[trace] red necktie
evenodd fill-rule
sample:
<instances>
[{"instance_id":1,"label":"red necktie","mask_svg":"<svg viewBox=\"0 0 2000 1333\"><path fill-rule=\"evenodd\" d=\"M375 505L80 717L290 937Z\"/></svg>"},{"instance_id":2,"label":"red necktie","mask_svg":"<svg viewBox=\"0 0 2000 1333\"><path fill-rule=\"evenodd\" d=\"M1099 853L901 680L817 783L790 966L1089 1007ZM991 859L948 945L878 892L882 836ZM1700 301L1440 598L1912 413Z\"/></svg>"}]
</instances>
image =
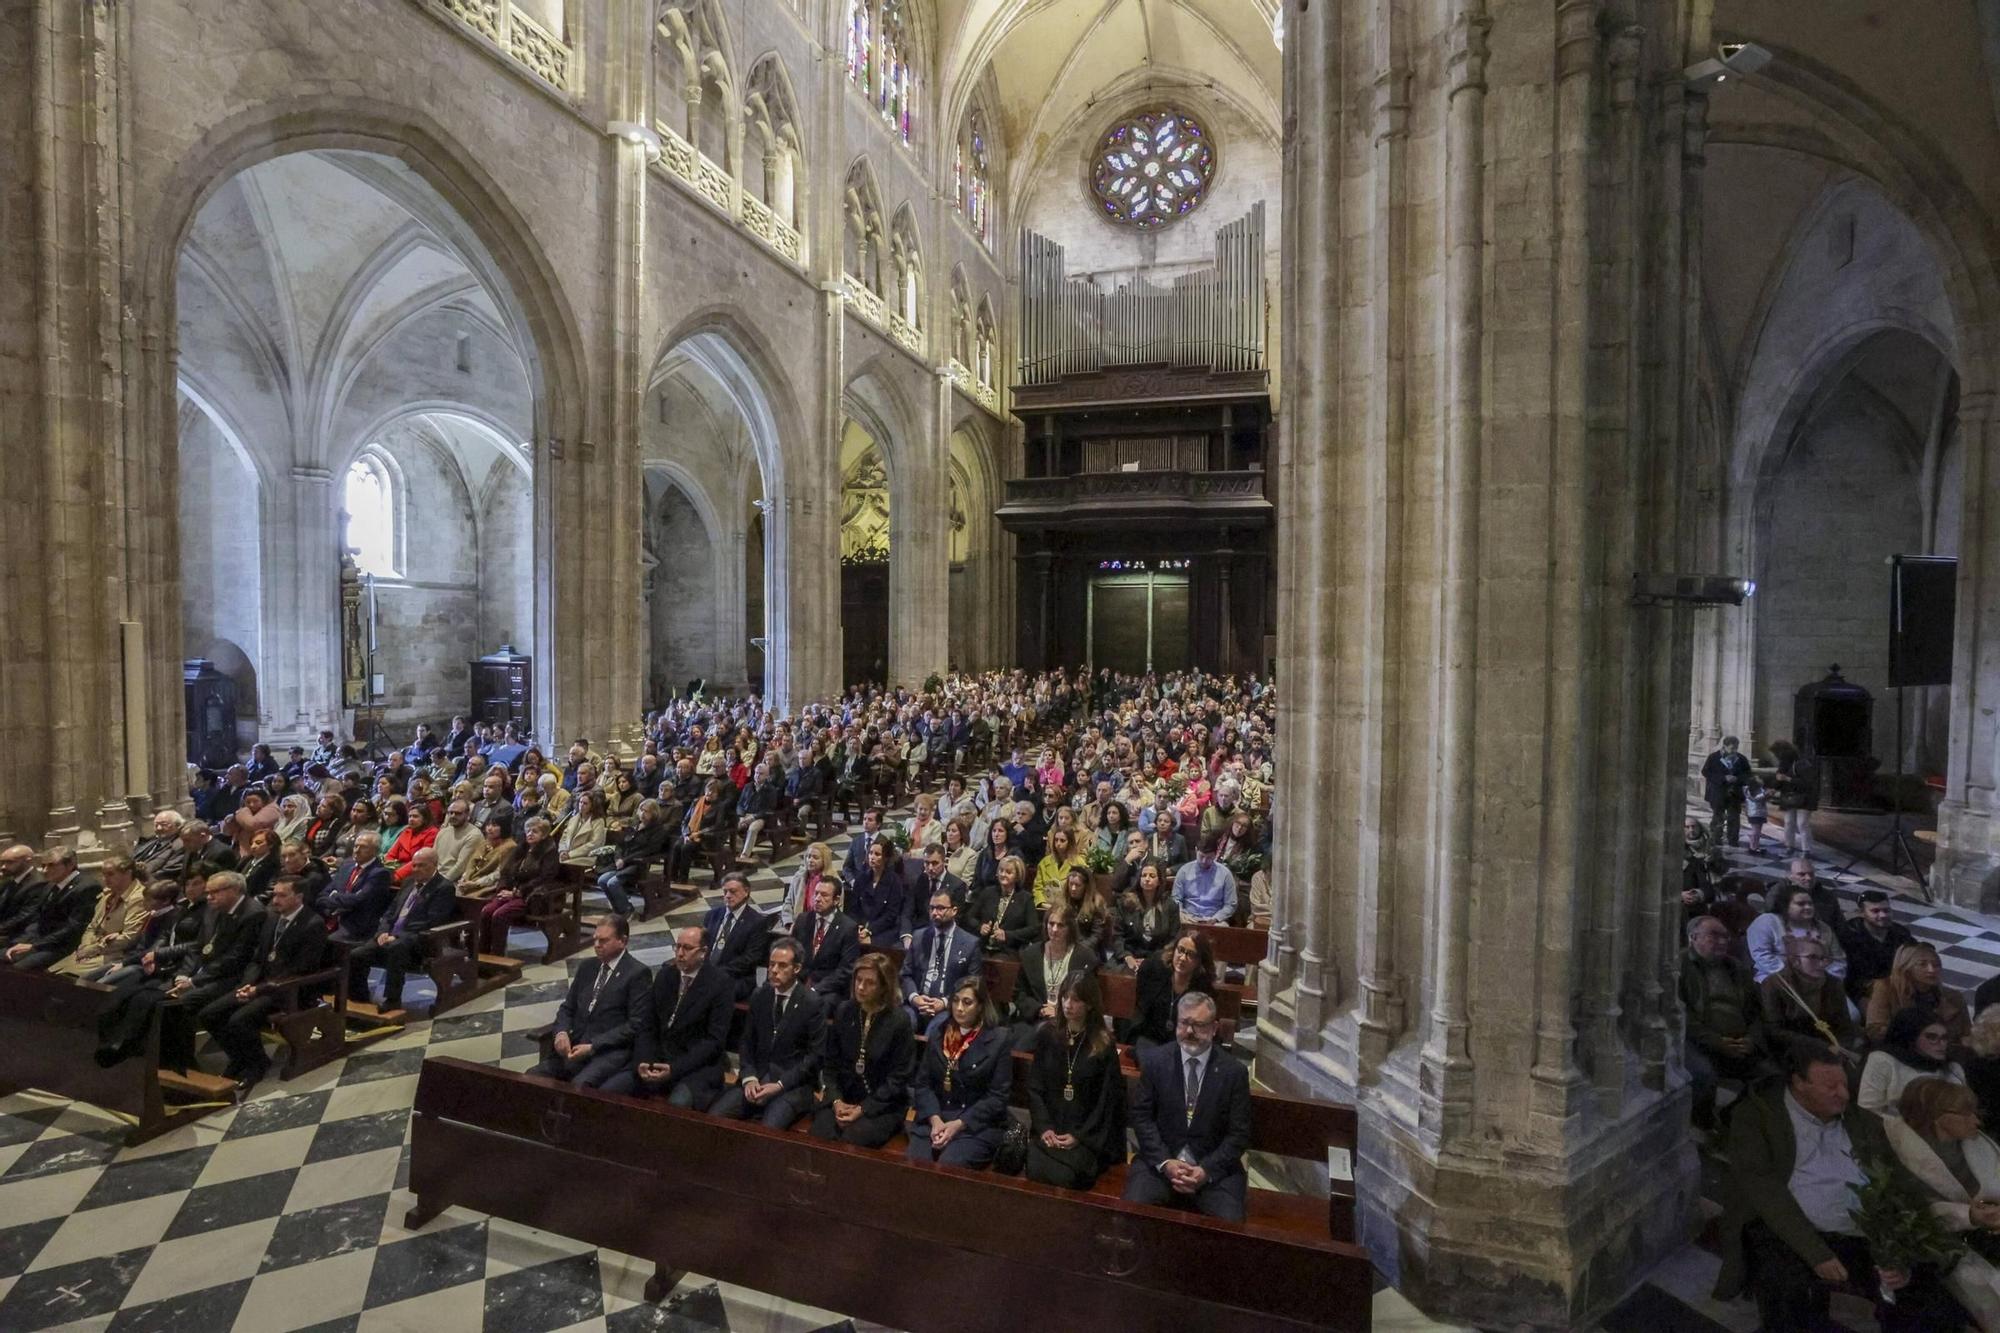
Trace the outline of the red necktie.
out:
<instances>
[{"instance_id":1,"label":"red necktie","mask_svg":"<svg viewBox=\"0 0 2000 1333\"><path fill-rule=\"evenodd\" d=\"M819 952L827 927L826 919L822 916L819 921L814 934L812 950L815 955Z\"/></svg>"}]
</instances>

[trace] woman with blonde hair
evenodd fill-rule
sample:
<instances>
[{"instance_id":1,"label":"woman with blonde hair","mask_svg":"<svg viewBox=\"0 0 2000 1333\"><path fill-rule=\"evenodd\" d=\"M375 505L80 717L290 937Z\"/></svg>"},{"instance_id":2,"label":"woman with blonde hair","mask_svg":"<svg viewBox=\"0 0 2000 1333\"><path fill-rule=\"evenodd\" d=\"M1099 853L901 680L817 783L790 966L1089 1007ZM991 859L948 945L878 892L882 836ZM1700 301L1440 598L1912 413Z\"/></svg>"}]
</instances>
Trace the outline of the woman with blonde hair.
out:
<instances>
[{"instance_id":1,"label":"woman with blonde hair","mask_svg":"<svg viewBox=\"0 0 2000 1333\"><path fill-rule=\"evenodd\" d=\"M1040 861L1032 887L1035 904L1040 909L1061 898L1061 892L1070 869L1084 866L1084 857L1071 830L1058 824L1049 831L1045 856Z\"/></svg>"},{"instance_id":2,"label":"woman with blonde hair","mask_svg":"<svg viewBox=\"0 0 2000 1333\"><path fill-rule=\"evenodd\" d=\"M835 859L829 845L822 840L809 845L787 889L784 910L789 920L798 920L811 914L814 890L821 878L835 878Z\"/></svg>"},{"instance_id":3,"label":"woman with blonde hair","mask_svg":"<svg viewBox=\"0 0 2000 1333\"><path fill-rule=\"evenodd\" d=\"M1906 1008L1916 1007L1934 1015L1945 1026L1951 1048L1961 1047L1971 1026L1965 1003L1959 994L1942 983L1942 963L1936 949L1928 943L1916 943L1899 947L1889 975L1876 982L1869 993L1864 1028L1870 1041L1882 1041L1892 1017Z\"/></svg>"},{"instance_id":4,"label":"woman with blonde hair","mask_svg":"<svg viewBox=\"0 0 2000 1333\"><path fill-rule=\"evenodd\" d=\"M1900 1095L1900 1118L1886 1118L1883 1124L1891 1149L1927 1195L1934 1217L1964 1237L1969 1247L1945 1276L1945 1283L1984 1333L2000 1333L2000 1225L2000 1149L1981 1129L1978 1101L1969 1088L1940 1078L1921 1078L1910 1083Z\"/></svg>"}]
</instances>

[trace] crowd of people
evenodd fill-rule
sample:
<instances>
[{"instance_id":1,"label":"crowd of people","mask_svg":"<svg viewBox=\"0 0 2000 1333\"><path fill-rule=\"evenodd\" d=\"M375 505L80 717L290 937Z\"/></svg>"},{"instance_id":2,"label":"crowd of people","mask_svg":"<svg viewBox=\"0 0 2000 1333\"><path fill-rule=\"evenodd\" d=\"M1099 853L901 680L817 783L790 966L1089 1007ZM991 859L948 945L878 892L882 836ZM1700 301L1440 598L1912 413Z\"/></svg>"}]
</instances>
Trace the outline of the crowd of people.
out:
<instances>
[{"instance_id":1,"label":"crowd of people","mask_svg":"<svg viewBox=\"0 0 2000 1333\"><path fill-rule=\"evenodd\" d=\"M1012 673L933 678L923 691L864 689L778 717L755 698L680 698L645 719L641 752L628 763L578 739L557 762L510 730L454 718L442 736L422 725L407 748L370 764L329 733L281 758L260 744L242 764L193 779L190 817L161 810L147 838L88 877L67 852L0 849L0 953L6 965L98 981L115 992L96 1054L107 1065L138 1054L157 1010L163 1067L191 1069L205 1029L245 1089L270 1070L260 1031L290 981L346 959L351 996L365 998L379 970L384 1008L397 1007L427 931L478 901L480 948L498 952L533 901L583 874L609 907L560 1012L544 1074L774 1124L811 1116L815 1135L878 1146L906 1131L911 1157L982 1166L1002 1153L1015 1051L1028 1052L1030 1123L1023 1168L1040 1180L1083 1189L1126 1153L1128 1126L1141 1146L1132 1195L1241 1217L1249 1100L1243 1063L1217 1048L1219 967L1199 925L1259 922L1266 914L1275 695L1266 682L1188 674L1164 678ZM627 951L634 895L648 874L684 879L709 860L734 862L703 925L675 932L673 961L655 976ZM838 859L825 840L811 841L775 912L751 904L747 873L761 840L780 858L779 831L845 826L835 809L859 810L861 827ZM1138 1003L1130 1019L1105 1017L1102 970L1134 976ZM1018 961L1018 986L1003 1012L986 988L988 958ZM1128 1106L1119 1045L1134 1047L1143 1077Z\"/></svg>"},{"instance_id":2,"label":"crowd of people","mask_svg":"<svg viewBox=\"0 0 2000 1333\"><path fill-rule=\"evenodd\" d=\"M1753 1295L1766 1330L1828 1329L1831 1295L1844 1287L1873 1300L1880 1327L1895 1330L2000 1329L2000 1151L1991 1135L2000 1134L2000 978L1983 984L1970 1000L1946 983L1939 951L1894 919L1888 892L1867 888L1851 915L1803 856L1791 860L1787 879L1768 884L1740 936L1724 918L1745 910L1731 894L1724 846L1759 853L1765 787L1730 737L1704 767L1715 823L1690 819L1683 896L1688 947L1678 976L1696 1124L1727 1167L1720 1296ZM1912 1262L1862 1216L1856 1192L1872 1184L1910 1209L1926 1211L1965 1248L1952 1262ZM1788 811L1810 811L1817 779L1782 741L1776 787ZM1811 848L1808 823L1788 820L1779 848Z\"/></svg>"}]
</instances>

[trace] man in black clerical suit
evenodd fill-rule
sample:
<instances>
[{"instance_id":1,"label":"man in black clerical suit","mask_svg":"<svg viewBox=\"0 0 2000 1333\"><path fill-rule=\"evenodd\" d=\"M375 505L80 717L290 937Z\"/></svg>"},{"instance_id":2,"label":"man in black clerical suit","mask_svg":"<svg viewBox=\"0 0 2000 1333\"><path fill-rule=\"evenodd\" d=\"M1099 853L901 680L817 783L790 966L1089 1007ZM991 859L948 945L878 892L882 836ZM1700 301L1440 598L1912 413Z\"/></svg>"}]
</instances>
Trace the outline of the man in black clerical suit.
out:
<instances>
[{"instance_id":1,"label":"man in black clerical suit","mask_svg":"<svg viewBox=\"0 0 2000 1333\"><path fill-rule=\"evenodd\" d=\"M725 874L722 881L723 903L709 910L703 925L703 937L708 950L708 966L726 972L733 984L732 1002L746 999L756 987L757 972L764 964L771 933L770 919L750 902L750 888L746 875L733 871Z\"/></svg>"},{"instance_id":2,"label":"man in black clerical suit","mask_svg":"<svg viewBox=\"0 0 2000 1333\"><path fill-rule=\"evenodd\" d=\"M324 921L304 903L300 881L292 875L275 878L253 956L237 988L214 999L200 1010L197 1018L229 1058L225 1073L247 1091L267 1074L271 1065L260 1035L265 1021L284 999L278 983L319 972L331 953ZM299 1003L310 1004L318 995L300 987Z\"/></svg>"},{"instance_id":3,"label":"man in black clerical suit","mask_svg":"<svg viewBox=\"0 0 2000 1333\"><path fill-rule=\"evenodd\" d=\"M352 949L349 956L349 998L366 1000L370 970L377 965L384 967L383 1009L400 1008L406 973L420 961L426 931L454 920L456 912L456 887L452 880L439 873L435 849L424 846L410 858L411 872L381 915L373 939Z\"/></svg>"},{"instance_id":4,"label":"man in black clerical suit","mask_svg":"<svg viewBox=\"0 0 2000 1333\"><path fill-rule=\"evenodd\" d=\"M721 1090L723 1057L734 1007L734 988L726 973L708 964L701 930L689 926L675 932L674 967L659 974L637 1024L634 1065L605 1083L605 1091L667 1097L670 1104L706 1111Z\"/></svg>"},{"instance_id":5,"label":"man in black clerical suit","mask_svg":"<svg viewBox=\"0 0 2000 1333\"><path fill-rule=\"evenodd\" d=\"M103 887L78 869L74 849L57 847L45 856L45 885L39 897L38 908L25 927L5 948L4 961L22 970L44 970L74 952L87 929Z\"/></svg>"},{"instance_id":6,"label":"man in black clerical suit","mask_svg":"<svg viewBox=\"0 0 2000 1333\"><path fill-rule=\"evenodd\" d=\"M758 1119L768 1128L788 1129L811 1109L821 1061L826 1027L826 1004L800 977L804 947L794 938L781 937L771 943L767 961L768 982L753 993L739 1052L739 1081L712 1106L712 1115L743 1120Z\"/></svg>"},{"instance_id":7,"label":"man in black clerical suit","mask_svg":"<svg viewBox=\"0 0 2000 1333\"><path fill-rule=\"evenodd\" d=\"M593 933L594 958L581 965L555 1015L554 1049L530 1072L543 1077L563 1079L581 1087L602 1087L615 1077L627 1074L637 1028L645 1014L653 978L649 968L628 954L629 922L624 916L614 915L598 920Z\"/></svg>"},{"instance_id":8,"label":"man in black clerical suit","mask_svg":"<svg viewBox=\"0 0 2000 1333\"><path fill-rule=\"evenodd\" d=\"M803 947L802 962L805 984L829 1003L835 1003L847 997L860 947L857 924L837 908L838 884L829 876L822 878L815 887L810 912L794 922L793 935Z\"/></svg>"},{"instance_id":9,"label":"man in black clerical suit","mask_svg":"<svg viewBox=\"0 0 2000 1333\"><path fill-rule=\"evenodd\" d=\"M211 1002L238 988L255 954L265 914L263 906L247 896L244 878L233 871L216 871L206 878L206 905L199 933L192 942L147 952L140 960L140 976L122 988L119 1000L101 1019L98 1061L107 1067L140 1052L152 1010L163 1007L160 1042L161 1067L185 1072L194 1059L194 1016Z\"/></svg>"},{"instance_id":10,"label":"man in black clerical suit","mask_svg":"<svg viewBox=\"0 0 2000 1333\"><path fill-rule=\"evenodd\" d=\"M1192 989L1181 998L1177 1014L1177 1043L1149 1049L1140 1056L1140 1077L1130 1116L1140 1149L1128 1172L1124 1199L1139 1203L1193 1207L1206 1216L1241 1222L1244 1218L1246 1178L1241 1162L1251 1134L1251 1103L1247 1070L1239 1061L1212 1046L1219 1018L1213 998Z\"/></svg>"}]
</instances>

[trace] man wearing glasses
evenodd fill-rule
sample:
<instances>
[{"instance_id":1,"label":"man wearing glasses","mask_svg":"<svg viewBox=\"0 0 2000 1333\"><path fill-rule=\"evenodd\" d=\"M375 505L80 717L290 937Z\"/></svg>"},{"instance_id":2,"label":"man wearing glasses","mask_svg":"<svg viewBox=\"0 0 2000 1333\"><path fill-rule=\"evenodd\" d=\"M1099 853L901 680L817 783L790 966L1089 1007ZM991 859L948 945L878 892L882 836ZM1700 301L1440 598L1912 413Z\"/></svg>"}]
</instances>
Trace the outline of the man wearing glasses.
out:
<instances>
[{"instance_id":1,"label":"man wearing glasses","mask_svg":"<svg viewBox=\"0 0 2000 1333\"><path fill-rule=\"evenodd\" d=\"M1139 1057L1141 1078L1132 1103L1132 1126L1138 1136L1139 1152L1128 1173L1124 1199L1162 1206L1192 1207L1206 1216L1235 1221L1244 1219L1246 1179L1241 1160L1251 1135L1251 1106L1248 1073L1241 1062L1213 1048L1219 1018L1213 998L1192 990L1181 997L1177 1011L1176 1043L1152 1048Z\"/></svg>"}]
</instances>

